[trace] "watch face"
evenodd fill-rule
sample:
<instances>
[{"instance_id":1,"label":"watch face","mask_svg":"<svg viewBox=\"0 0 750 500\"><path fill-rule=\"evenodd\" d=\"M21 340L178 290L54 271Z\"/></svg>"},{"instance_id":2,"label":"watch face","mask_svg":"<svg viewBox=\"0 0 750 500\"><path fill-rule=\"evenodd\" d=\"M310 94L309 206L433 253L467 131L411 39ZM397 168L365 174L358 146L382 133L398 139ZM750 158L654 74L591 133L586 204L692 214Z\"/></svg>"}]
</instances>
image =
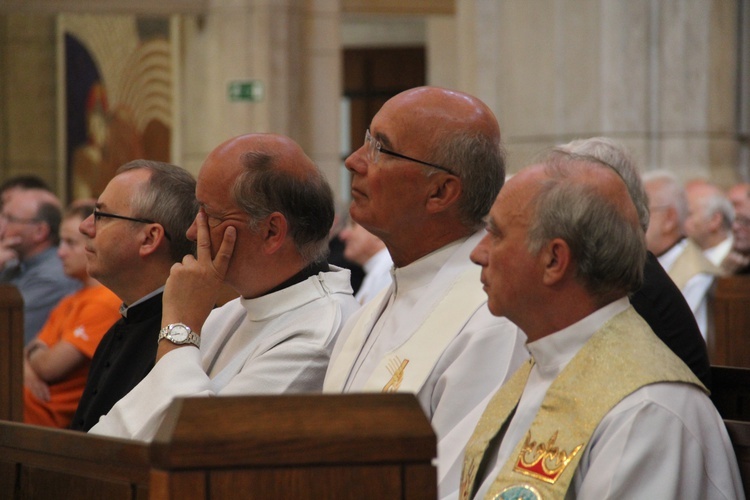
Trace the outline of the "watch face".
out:
<instances>
[{"instance_id":1,"label":"watch face","mask_svg":"<svg viewBox=\"0 0 750 500\"><path fill-rule=\"evenodd\" d=\"M180 342L184 342L188 337L188 329L181 325L176 325L170 329L170 337L175 341Z\"/></svg>"}]
</instances>

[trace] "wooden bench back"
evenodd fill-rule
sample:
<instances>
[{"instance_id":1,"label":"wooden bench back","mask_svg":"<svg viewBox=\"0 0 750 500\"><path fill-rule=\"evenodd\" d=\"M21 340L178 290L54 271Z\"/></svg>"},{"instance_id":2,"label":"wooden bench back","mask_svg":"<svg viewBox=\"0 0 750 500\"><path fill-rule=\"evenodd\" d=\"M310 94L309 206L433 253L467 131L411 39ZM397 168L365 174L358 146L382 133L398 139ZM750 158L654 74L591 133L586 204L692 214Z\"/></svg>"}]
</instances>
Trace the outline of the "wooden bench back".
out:
<instances>
[{"instance_id":1,"label":"wooden bench back","mask_svg":"<svg viewBox=\"0 0 750 500\"><path fill-rule=\"evenodd\" d=\"M0 284L0 420L23 421L23 350L24 342L23 319L23 299L14 285Z\"/></svg>"},{"instance_id":2,"label":"wooden bench back","mask_svg":"<svg viewBox=\"0 0 750 500\"><path fill-rule=\"evenodd\" d=\"M0 422L0 491L16 493L21 499L97 499L150 500L301 499L389 498L413 500L437 498L436 472L431 462L436 454L436 438L414 395L403 394L364 394L360 395L329 395L195 398L175 400L152 444L100 437L64 430L49 429L10 422Z\"/></svg>"}]
</instances>

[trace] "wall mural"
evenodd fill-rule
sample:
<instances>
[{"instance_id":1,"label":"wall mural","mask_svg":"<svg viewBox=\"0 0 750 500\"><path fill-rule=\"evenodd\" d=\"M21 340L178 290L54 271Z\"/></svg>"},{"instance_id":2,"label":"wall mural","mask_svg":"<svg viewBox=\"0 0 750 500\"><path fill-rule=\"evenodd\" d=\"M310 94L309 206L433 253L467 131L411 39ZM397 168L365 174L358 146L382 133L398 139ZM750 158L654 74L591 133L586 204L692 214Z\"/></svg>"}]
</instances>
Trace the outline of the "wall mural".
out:
<instances>
[{"instance_id":1,"label":"wall mural","mask_svg":"<svg viewBox=\"0 0 750 500\"><path fill-rule=\"evenodd\" d=\"M173 61L176 53L172 45L170 20L166 18L140 18L136 16L66 15L59 17L60 39L64 47L65 117L65 147L69 199L97 198L119 166L133 159L144 158L169 162L173 117Z\"/></svg>"}]
</instances>

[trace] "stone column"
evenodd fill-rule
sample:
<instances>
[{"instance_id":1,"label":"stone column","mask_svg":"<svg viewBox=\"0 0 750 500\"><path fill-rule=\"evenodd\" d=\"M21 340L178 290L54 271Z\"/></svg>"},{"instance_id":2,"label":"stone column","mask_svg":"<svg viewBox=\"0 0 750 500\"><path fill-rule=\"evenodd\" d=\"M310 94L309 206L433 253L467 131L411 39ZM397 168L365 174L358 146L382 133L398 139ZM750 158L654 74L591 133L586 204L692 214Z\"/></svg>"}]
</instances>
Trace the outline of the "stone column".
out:
<instances>
[{"instance_id":1,"label":"stone column","mask_svg":"<svg viewBox=\"0 0 750 500\"><path fill-rule=\"evenodd\" d=\"M339 57L339 9L337 0L211 0L207 15L187 19L184 26L184 62L182 67L183 165L196 172L206 155L218 144L236 135L254 132L270 132L288 135L295 139L324 170L334 185L338 170L338 112L341 83ZM228 97L228 83L234 80L257 80L263 87L263 96L259 102L231 102Z\"/></svg>"},{"instance_id":2,"label":"stone column","mask_svg":"<svg viewBox=\"0 0 750 500\"><path fill-rule=\"evenodd\" d=\"M581 137L608 135L629 145L645 168L668 168L685 178L707 176L722 184L731 184L736 179L737 146L735 127L737 2L729 0L533 0L522 2L512 0L457 0L459 86L483 99L497 113L508 149L511 171L520 168L540 148Z\"/></svg>"}]
</instances>

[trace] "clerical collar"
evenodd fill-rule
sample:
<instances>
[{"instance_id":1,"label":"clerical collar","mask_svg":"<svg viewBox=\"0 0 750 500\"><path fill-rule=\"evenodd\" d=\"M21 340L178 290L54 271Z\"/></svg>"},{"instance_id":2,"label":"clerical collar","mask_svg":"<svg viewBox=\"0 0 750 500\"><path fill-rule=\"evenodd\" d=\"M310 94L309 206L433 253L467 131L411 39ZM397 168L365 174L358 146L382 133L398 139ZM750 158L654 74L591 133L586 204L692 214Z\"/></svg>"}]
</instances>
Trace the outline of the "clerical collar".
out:
<instances>
[{"instance_id":1,"label":"clerical collar","mask_svg":"<svg viewBox=\"0 0 750 500\"><path fill-rule=\"evenodd\" d=\"M162 286L150 293L139 299L132 304L128 305L124 303L120 306L120 314L125 318L127 318L128 310L146 301L152 297L163 292L164 290L164 286Z\"/></svg>"},{"instance_id":2,"label":"clerical collar","mask_svg":"<svg viewBox=\"0 0 750 500\"><path fill-rule=\"evenodd\" d=\"M314 262L309 265L291 277L267 292L263 295L267 295L276 292L307 280L309 277L314 276L322 272L326 272L330 271L328 263L325 259L321 261Z\"/></svg>"}]
</instances>

